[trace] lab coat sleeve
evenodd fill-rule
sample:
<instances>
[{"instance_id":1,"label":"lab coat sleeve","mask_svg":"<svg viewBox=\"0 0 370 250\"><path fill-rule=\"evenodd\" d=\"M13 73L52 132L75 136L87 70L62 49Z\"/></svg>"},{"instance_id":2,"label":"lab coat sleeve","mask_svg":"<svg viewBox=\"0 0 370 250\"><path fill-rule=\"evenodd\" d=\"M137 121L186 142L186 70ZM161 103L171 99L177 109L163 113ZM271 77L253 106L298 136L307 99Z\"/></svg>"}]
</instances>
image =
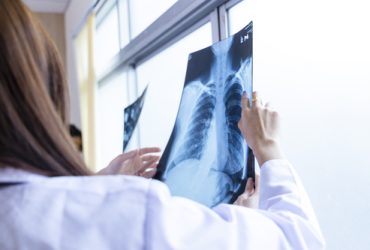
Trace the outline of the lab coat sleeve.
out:
<instances>
[{"instance_id":1,"label":"lab coat sleeve","mask_svg":"<svg viewBox=\"0 0 370 250\"><path fill-rule=\"evenodd\" d=\"M266 163L261 167L260 188L260 209L251 209L234 205L222 204L212 209L208 208L190 200L178 197L172 197L165 185L154 180L148 193L144 234L146 249L269 249L324 249L324 242L319 227L306 194L296 174L288 162L284 160L273 160Z\"/></svg>"}]
</instances>

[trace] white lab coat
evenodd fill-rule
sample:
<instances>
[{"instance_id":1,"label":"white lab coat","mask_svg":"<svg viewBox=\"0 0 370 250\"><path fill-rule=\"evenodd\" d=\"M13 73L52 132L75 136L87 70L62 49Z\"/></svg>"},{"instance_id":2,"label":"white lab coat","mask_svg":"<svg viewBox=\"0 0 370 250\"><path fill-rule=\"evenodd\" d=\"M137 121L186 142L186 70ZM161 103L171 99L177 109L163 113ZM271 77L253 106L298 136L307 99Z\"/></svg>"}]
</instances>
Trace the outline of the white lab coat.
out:
<instances>
[{"instance_id":1,"label":"white lab coat","mask_svg":"<svg viewBox=\"0 0 370 250\"><path fill-rule=\"evenodd\" d=\"M184 198L172 197L166 185L156 180L148 180L140 177L120 176L56 177L49 178L12 168L0 168L0 183L20 183L0 186L0 250L31 249L75 249L82 250L125 249L156 249L160 250L171 249L231 250L236 249L270 250L277 249L324 249L324 242L311 206L298 178L288 162L284 160L267 161L261 169L260 184L260 209L256 210L233 205L223 204L211 209Z\"/></svg>"}]
</instances>

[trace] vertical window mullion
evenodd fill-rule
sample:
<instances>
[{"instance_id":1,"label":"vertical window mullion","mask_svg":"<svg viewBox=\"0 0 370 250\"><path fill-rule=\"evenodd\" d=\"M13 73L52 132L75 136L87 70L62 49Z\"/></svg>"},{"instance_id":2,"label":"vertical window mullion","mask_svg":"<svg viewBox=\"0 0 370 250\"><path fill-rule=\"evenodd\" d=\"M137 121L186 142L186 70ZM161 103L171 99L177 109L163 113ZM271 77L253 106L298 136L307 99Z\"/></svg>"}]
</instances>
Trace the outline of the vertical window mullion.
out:
<instances>
[{"instance_id":1,"label":"vertical window mullion","mask_svg":"<svg viewBox=\"0 0 370 250\"><path fill-rule=\"evenodd\" d=\"M117 5L119 21L119 34L120 50L124 47L131 41L132 37L132 29L131 25L132 23L130 9L130 0L117 0ZM124 67L127 70L126 81L121 84L125 84L126 96L129 104L135 101L139 94L138 91L138 85L137 81L135 65L128 65ZM135 146L140 147L140 128L138 124L132 137L130 141L137 141ZM134 142L130 144L135 144Z\"/></svg>"},{"instance_id":2,"label":"vertical window mullion","mask_svg":"<svg viewBox=\"0 0 370 250\"><path fill-rule=\"evenodd\" d=\"M220 34L220 39L222 40L227 38L228 36L228 28L227 13L226 4L224 4L218 7L218 15L219 19L218 19Z\"/></svg>"},{"instance_id":3,"label":"vertical window mullion","mask_svg":"<svg viewBox=\"0 0 370 250\"><path fill-rule=\"evenodd\" d=\"M220 41L221 39L220 29L219 16L218 8L215 9L215 10L210 13L210 20L212 27L212 42L214 43Z\"/></svg>"},{"instance_id":4,"label":"vertical window mullion","mask_svg":"<svg viewBox=\"0 0 370 250\"><path fill-rule=\"evenodd\" d=\"M117 0L117 5L119 21L120 45L121 50L124 47L130 42L131 38L131 31L130 23L131 23L129 11L129 0Z\"/></svg>"},{"instance_id":5,"label":"vertical window mullion","mask_svg":"<svg viewBox=\"0 0 370 250\"><path fill-rule=\"evenodd\" d=\"M227 11L226 4L222 4L222 5L218 7L211 13L210 14L210 18L212 26L212 33L213 43L220 41L228 37L228 28L227 15Z\"/></svg>"},{"instance_id":6,"label":"vertical window mullion","mask_svg":"<svg viewBox=\"0 0 370 250\"><path fill-rule=\"evenodd\" d=\"M122 17L121 13L122 14L120 9L121 5L121 1L119 0L115 0L115 4L117 8L116 8L118 19L118 29L119 45L120 50L123 46L122 36L123 36L122 32L122 28L124 24L122 21Z\"/></svg>"}]
</instances>

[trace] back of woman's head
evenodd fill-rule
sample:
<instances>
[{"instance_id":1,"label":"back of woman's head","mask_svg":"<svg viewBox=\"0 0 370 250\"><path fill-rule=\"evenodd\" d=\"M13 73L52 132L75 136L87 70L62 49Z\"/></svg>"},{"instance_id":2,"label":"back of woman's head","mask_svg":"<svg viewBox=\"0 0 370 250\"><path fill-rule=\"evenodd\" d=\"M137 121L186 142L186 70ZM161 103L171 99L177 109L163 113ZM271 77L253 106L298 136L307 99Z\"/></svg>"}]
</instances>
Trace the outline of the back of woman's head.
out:
<instances>
[{"instance_id":1,"label":"back of woman's head","mask_svg":"<svg viewBox=\"0 0 370 250\"><path fill-rule=\"evenodd\" d=\"M37 20L35 20L31 13L20 0L0 0L0 167L7 165L22 168L31 168L52 176L65 175L83 175L89 173L79 154L74 147L67 132L68 126L68 90L60 58L54 45Z\"/></svg>"}]
</instances>

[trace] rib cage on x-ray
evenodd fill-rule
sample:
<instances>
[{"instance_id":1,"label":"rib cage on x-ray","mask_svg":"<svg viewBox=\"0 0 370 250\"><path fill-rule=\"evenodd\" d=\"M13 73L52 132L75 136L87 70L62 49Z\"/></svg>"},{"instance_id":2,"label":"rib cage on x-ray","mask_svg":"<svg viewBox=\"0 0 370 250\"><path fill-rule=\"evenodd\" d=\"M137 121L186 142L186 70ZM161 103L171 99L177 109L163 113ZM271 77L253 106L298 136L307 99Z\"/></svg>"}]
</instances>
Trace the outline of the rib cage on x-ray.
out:
<instances>
[{"instance_id":1,"label":"rib cage on x-ray","mask_svg":"<svg viewBox=\"0 0 370 250\"><path fill-rule=\"evenodd\" d=\"M225 85L225 94L223 99L225 106L226 127L227 131L228 151L228 157L223 171L233 180L233 183L235 183L237 179L242 179L243 164L244 158L245 153L243 149L243 138L237 124L240 119L241 113L241 99L243 91L243 88L241 84L241 79L236 75L230 75L227 79Z\"/></svg>"},{"instance_id":2,"label":"rib cage on x-ray","mask_svg":"<svg viewBox=\"0 0 370 250\"><path fill-rule=\"evenodd\" d=\"M249 170L247 172L247 162L254 161L238 127L238 123L241 116L241 99L244 90L250 98L252 90L252 24L249 24L246 28L234 36L210 47L191 54L189 60L185 83L178 114L172 135L158 166L157 178L165 182L169 187L173 195L185 196L211 207L223 202L233 202L239 194L243 192Z\"/></svg>"},{"instance_id":3,"label":"rib cage on x-ray","mask_svg":"<svg viewBox=\"0 0 370 250\"><path fill-rule=\"evenodd\" d=\"M215 103L216 103L215 92L216 85L212 82L206 85L206 90L202 93L198 99L194 109L191 117L190 126L187 131L184 142L181 146L179 150L178 156L172 162L168 169L169 170L182 161L186 159L196 159L200 160L202 156L204 147L207 139L208 134L211 121L214 115Z\"/></svg>"}]
</instances>

